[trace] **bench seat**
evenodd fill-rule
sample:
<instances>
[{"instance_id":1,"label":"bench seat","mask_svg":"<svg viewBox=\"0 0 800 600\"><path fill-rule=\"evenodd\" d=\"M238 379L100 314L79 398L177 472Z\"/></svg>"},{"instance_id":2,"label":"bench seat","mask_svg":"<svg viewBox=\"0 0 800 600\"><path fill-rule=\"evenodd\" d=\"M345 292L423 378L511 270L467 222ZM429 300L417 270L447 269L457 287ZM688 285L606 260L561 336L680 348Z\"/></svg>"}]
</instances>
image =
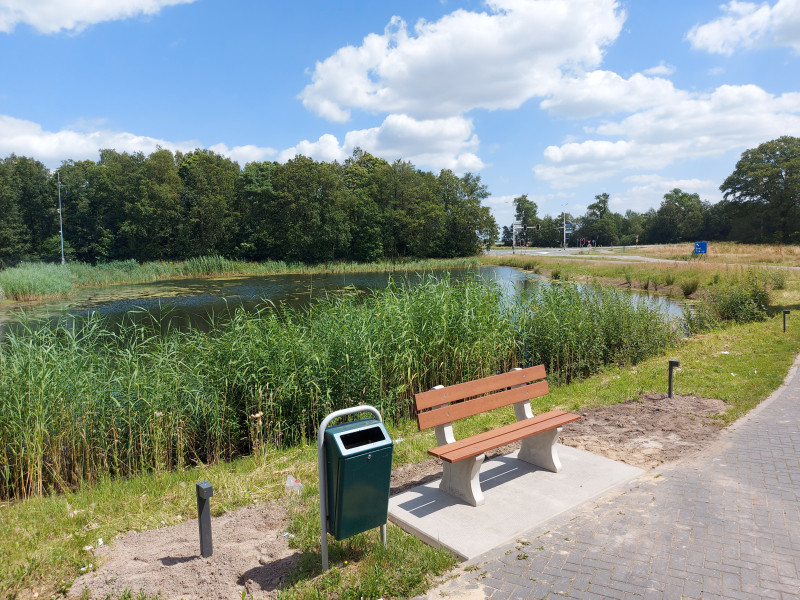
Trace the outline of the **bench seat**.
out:
<instances>
[{"instance_id":1,"label":"bench seat","mask_svg":"<svg viewBox=\"0 0 800 600\"><path fill-rule=\"evenodd\" d=\"M559 410L553 410L536 416L532 414L530 400L549 393L544 366L539 365L445 387L441 386L414 395L419 430L434 427L438 446L429 450L430 454L444 461L440 489L474 506L482 505L484 501L479 479L480 470L486 452L517 441L522 443L517 459L554 472L560 471L561 465L556 452L556 441L563 425L580 419L579 415ZM513 405L517 422L460 440L455 439L452 425L454 421Z\"/></svg>"},{"instance_id":2,"label":"bench seat","mask_svg":"<svg viewBox=\"0 0 800 600\"><path fill-rule=\"evenodd\" d=\"M560 410L553 410L522 421L517 422L429 450L428 453L444 461L451 463L475 456L523 439L542 432L547 431L578 420L581 416Z\"/></svg>"}]
</instances>

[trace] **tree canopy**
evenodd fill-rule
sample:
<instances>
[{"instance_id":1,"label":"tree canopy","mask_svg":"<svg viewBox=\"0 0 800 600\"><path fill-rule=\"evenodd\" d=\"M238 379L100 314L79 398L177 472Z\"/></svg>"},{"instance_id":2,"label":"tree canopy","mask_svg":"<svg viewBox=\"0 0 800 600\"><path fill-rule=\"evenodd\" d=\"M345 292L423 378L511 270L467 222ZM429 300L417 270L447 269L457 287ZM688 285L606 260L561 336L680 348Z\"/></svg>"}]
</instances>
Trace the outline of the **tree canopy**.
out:
<instances>
[{"instance_id":1,"label":"tree canopy","mask_svg":"<svg viewBox=\"0 0 800 600\"><path fill-rule=\"evenodd\" d=\"M149 155L102 150L99 161L64 161L57 171L61 181L65 247L70 258L91 263L132 258L138 261L187 258L214 253L242 259L317 262L336 260L371 261L382 259L469 256L497 239L497 227L488 207L483 204L490 194L479 176L470 173L460 176L446 169L437 174L416 169L412 163L399 160L391 163L358 149L343 164L322 162L300 155L286 162L252 162L241 169L237 163L212 151L200 149L184 154L158 149ZM60 257L56 176L34 159L13 155L0 162L0 266L28 259L53 260Z\"/></svg>"},{"instance_id":2,"label":"tree canopy","mask_svg":"<svg viewBox=\"0 0 800 600\"><path fill-rule=\"evenodd\" d=\"M753 149L746 150L737 163L734 171L723 183L720 187L725 199L748 208L763 220L766 215L769 219L776 219L776 229L781 242L797 241L800 206L800 138L784 136L777 139L766 142Z\"/></svg>"}]
</instances>

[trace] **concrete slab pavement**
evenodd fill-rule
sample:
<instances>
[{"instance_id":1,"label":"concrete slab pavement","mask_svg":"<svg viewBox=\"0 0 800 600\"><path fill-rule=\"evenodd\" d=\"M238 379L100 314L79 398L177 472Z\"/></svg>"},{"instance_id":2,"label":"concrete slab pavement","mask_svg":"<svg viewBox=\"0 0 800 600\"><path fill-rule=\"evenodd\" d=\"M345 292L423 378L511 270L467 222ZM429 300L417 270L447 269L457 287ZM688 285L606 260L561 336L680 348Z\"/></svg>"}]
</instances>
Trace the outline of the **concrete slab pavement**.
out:
<instances>
[{"instance_id":1,"label":"concrete slab pavement","mask_svg":"<svg viewBox=\"0 0 800 600\"><path fill-rule=\"evenodd\" d=\"M563 470L558 473L547 471L516 459L517 452L487 460L482 466L480 478L486 504L475 507L438 490L438 480L418 487L391 498L389 505L389 520L431 545L445 547L463 560L473 558L499 545L516 539L524 532L616 486L630 481L643 473L641 469L559 444L558 451Z\"/></svg>"},{"instance_id":2,"label":"concrete slab pavement","mask_svg":"<svg viewBox=\"0 0 800 600\"><path fill-rule=\"evenodd\" d=\"M456 577L429 592L425 598L487 598L505 600L514 598L653 599L701 599L705 600L800 599L800 375L797 361L781 387L752 412L728 429L719 440L697 456L646 473L623 488L577 507L572 514L555 518L520 535L527 545L505 543L467 562Z\"/></svg>"}]
</instances>

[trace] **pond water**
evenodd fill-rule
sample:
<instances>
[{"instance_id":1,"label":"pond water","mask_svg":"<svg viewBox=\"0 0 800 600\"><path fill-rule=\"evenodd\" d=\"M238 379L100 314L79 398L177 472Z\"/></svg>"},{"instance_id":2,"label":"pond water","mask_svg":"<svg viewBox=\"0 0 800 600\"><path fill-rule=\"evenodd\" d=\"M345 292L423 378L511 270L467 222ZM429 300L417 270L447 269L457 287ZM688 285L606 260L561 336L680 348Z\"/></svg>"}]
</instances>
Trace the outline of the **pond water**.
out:
<instances>
[{"instance_id":1,"label":"pond water","mask_svg":"<svg viewBox=\"0 0 800 600\"><path fill-rule=\"evenodd\" d=\"M100 288L81 290L67 301L53 301L32 305L25 309L26 316L37 319L56 319L65 314L75 318L95 313L118 323L124 316L162 323L162 327L183 328L189 325L204 330L209 329L210 317L224 318L240 306L251 312L272 305L304 307L311 301L332 293L355 289L363 291L385 289L392 281L405 285L414 285L427 276L441 277L448 273L455 280L474 275L499 282L507 291L517 291L532 287L543 278L532 273L509 267L495 266L485 266L474 269L454 269L422 273L344 273L307 275L289 274L261 276L234 276L168 280L150 283L117 285ZM681 314L682 305L660 297L635 294L642 301L660 304L673 314ZM19 321L20 310L7 310L0 312L0 340L8 327Z\"/></svg>"}]
</instances>

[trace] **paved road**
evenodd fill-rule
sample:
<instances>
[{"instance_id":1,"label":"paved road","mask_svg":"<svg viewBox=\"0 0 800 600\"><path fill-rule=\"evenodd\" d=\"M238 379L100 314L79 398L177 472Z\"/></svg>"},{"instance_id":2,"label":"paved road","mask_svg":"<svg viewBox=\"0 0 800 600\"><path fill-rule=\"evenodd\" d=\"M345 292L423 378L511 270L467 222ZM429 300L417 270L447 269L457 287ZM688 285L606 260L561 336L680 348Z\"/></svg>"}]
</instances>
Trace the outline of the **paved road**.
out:
<instances>
[{"instance_id":1,"label":"paved road","mask_svg":"<svg viewBox=\"0 0 800 600\"><path fill-rule=\"evenodd\" d=\"M426 598L489 598L496 600L516 598L655 599L800 599L800 373L797 361L780 389L698 456L645 474L622 490L615 491L540 529L527 532L519 541L494 550L468 563L459 577L430 592ZM536 510L534 505L521 510Z\"/></svg>"},{"instance_id":2,"label":"paved road","mask_svg":"<svg viewBox=\"0 0 800 600\"><path fill-rule=\"evenodd\" d=\"M494 249L488 252L489 255L498 256L514 255L525 256L544 256L557 258L567 256L578 257L582 255L596 259L601 258L616 261L643 262L681 262L635 254L638 247L632 246L600 247L592 249L571 247L565 248L517 248L514 252L510 249Z\"/></svg>"}]
</instances>

